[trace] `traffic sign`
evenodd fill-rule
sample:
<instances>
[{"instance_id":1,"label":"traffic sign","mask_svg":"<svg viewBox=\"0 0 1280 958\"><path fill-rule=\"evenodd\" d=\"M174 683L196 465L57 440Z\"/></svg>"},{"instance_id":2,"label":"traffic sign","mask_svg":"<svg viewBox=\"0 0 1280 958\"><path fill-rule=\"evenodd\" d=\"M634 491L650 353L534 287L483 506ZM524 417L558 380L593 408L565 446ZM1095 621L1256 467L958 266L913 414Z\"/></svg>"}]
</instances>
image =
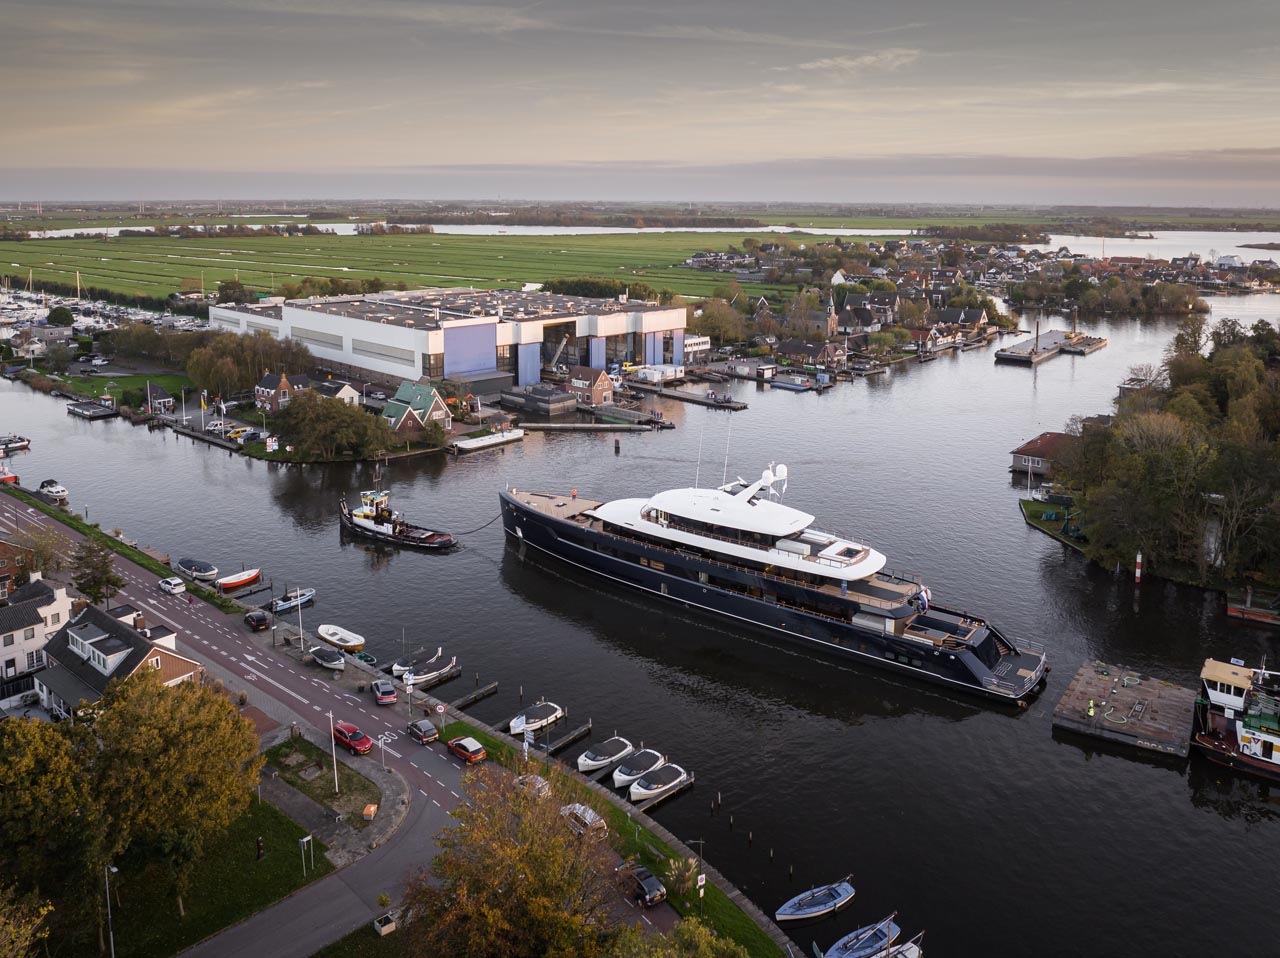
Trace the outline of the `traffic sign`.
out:
<instances>
[{"instance_id":1,"label":"traffic sign","mask_svg":"<svg viewBox=\"0 0 1280 958\"><path fill-rule=\"evenodd\" d=\"M435 706L435 710L437 714L444 714L446 710L446 706L442 703L440 703Z\"/></svg>"},{"instance_id":2,"label":"traffic sign","mask_svg":"<svg viewBox=\"0 0 1280 958\"><path fill-rule=\"evenodd\" d=\"M706 874L699 874L697 877L697 887L701 889L706 883Z\"/></svg>"}]
</instances>

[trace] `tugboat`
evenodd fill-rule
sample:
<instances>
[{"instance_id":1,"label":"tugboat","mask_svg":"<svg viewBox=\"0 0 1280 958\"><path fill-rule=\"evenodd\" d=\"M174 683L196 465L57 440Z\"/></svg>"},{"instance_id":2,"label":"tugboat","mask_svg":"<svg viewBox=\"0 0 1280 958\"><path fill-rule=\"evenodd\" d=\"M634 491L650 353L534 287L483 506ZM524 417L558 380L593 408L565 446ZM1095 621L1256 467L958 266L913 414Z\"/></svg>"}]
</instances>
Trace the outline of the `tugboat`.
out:
<instances>
[{"instance_id":1,"label":"tugboat","mask_svg":"<svg viewBox=\"0 0 1280 958\"><path fill-rule=\"evenodd\" d=\"M389 505L389 493L379 490L367 490L360 493L361 505L354 511L350 509L345 496L340 497L340 511L342 526L350 532L378 540L411 547L440 551L457 547L458 540L449 533L424 528L405 521L400 513L392 511Z\"/></svg>"},{"instance_id":2,"label":"tugboat","mask_svg":"<svg viewBox=\"0 0 1280 958\"><path fill-rule=\"evenodd\" d=\"M1280 672L1246 668L1241 660L1233 659L1230 664L1207 659L1201 672L1207 704L1199 706L1197 729L1193 741L1211 761L1276 782L1280 782Z\"/></svg>"},{"instance_id":3,"label":"tugboat","mask_svg":"<svg viewBox=\"0 0 1280 958\"><path fill-rule=\"evenodd\" d=\"M0 451L7 453L15 451L27 450L31 444L29 438L14 434L9 435L0 436Z\"/></svg>"}]
</instances>

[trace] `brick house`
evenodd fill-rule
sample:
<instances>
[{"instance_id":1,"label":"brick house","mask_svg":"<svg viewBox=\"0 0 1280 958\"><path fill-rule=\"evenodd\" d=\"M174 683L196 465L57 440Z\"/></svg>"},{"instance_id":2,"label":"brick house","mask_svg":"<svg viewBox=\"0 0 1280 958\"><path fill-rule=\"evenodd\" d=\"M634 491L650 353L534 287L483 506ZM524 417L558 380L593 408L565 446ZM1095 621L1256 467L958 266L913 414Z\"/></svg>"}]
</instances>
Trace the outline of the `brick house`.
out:
<instances>
[{"instance_id":1,"label":"brick house","mask_svg":"<svg viewBox=\"0 0 1280 958\"><path fill-rule=\"evenodd\" d=\"M401 383L394 397L386 403L381 414L396 434L409 440L421 434L429 422L438 422L447 434L452 428L452 416L447 404L433 386L407 381Z\"/></svg>"},{"instance_id":2,"label":"brick house","mask_svg":"<svg viewBox=\"0 0 1280 958\"><path fill-rule=\"evenodd\" d=\"M65 624L71 613L71 601L64 587L55 588L43 580L40 572L32 571L30 582L9 592L0 609L0 679L7 680L41 669L45 664L44 650L49 638Z\"/></svg>"},{"instance_id":3,"label":"brick house","mask_svg":"<svg viewBox=\"0 0 1280 958\"><path fill-rule=\"evenodd\" d=\"M565 389L576 397L580 403L593 406L613 403L613 384L605 371L583 366L572 366L569 371L565 385Z\"/></svg>"},{"instance_id":4,"label":"brick house","mask_svg":"<svg viewBox=\"0 0 1280 958\"><path fill-rule=\"evenodd\" d=\"M25 576L30 567L33 554L30 550L0 537L0 600L5 599L18 583L25 581Z\"/></svg>"},{"instance_id":5,"label":"brick house","mask_svg":"<svg viewBox=\"0 0 1280 958\"><path fill-rule=\"evenodd\" d=\"M87 605L50 638L45 648L47 668L36 675L35 688L44 709L62 718L71 718L91 710L101 698L111 681L126 678L146 669L157 670L166 686L197 680L203 669L199 663L177 653L174 634L168 630L153 632L154 639L92 605Z\"/></svg>"},{"instance_id":6,"label":"brick house","mask_svg":"<svg viewBox=\"0 0 1280 958\"><path fill-rule=\"evenodd\" d=\"M310 379L304 374L276 374L266 373L255 388L255 405L258 409L267 411L274 415L279 413L288 403L293 395L311 389Z\"/></svg>"}]
</instances>

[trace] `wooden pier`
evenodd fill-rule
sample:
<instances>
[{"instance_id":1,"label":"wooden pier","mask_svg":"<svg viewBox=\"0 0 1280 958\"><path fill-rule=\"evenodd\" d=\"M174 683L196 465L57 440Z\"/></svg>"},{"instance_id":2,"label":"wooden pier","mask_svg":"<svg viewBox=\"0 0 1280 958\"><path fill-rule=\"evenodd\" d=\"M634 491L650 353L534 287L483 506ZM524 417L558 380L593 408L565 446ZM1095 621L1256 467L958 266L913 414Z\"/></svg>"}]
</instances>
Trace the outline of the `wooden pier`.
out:
<instances>
[{"instance_id":1,"label":"wooden pier","mask_svg":"<svg viewBox=\"0 0 1280 958\"><path fill-rule=\"evenodd\" d=\"M592 723L589 719L587 723L569 732L552 742L545 750L549 754L555 754L577 741L587 736L592 730Z\"/></svg>"},{"instance_id":2,"label":"wooden pier","mask_svg":"<svg viewBox=\"0 0 1280 958\"><path fill-rule=\"evenodd\" d=\"M1188 756L1193 727L1196 692L1123 667L1096 661L1082 664L1054 709L1053 724L1055 728L1159 753L1184 757Z\"/></svg>"},{"instance_id":3,"label":"wooden pier","mask_svg":"<svg viewBox=\"0 0 1280 958\"><path fill-rule=\"evenodd\" d=\"M748 404L736 401L726 402L711 399L681 390L669 390L657 385L632 381L628 381L627 385L631 388L663 397L712 408L724 409L731 411L741 411L748 408Z\"/></svg>"},{"instance_id":4,"label":"wooden pier","mask_svg":"<svg viewBox=\"0 0 1280 958\"><path fill-rule=\"evenodd\" d=\"M595 432L599 433L614 432L654 432L653 426L628 423L611 423L607 422L589 423L533 423L523 422L520 427L526 431L541 432Z\"/></svg>"},{"instance_id":5,"label":"wooden pier","mask_svg":"<svg viewBox=\"0 0 1280 958\"><path fill-rule=\"evenodd\" d=\"M460 711L480 700L496 693L500 685L496 681L477 689L450 704L450 707Z\"/></svg>"}]
</instances>

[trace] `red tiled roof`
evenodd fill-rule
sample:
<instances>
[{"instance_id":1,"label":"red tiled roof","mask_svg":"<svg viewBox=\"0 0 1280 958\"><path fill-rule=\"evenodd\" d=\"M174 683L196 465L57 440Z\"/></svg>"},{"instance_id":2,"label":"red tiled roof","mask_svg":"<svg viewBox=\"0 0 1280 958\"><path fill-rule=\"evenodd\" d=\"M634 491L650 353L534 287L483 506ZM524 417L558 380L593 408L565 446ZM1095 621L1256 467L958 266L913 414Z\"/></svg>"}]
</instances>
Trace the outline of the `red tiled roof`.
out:
<instances>
[{"instance_id":1,"label":"red tiled roof","mask_svg":"<svg viewBox=\"0 0 1280 958\"><path fill-rule=\"evenodd\" d=\"M1059 453L1065 442L1072 438L1069 434L1058 432L1045 432L1010 452L1011 454L1051 460Z\"/></svg>"}]
</instances>

